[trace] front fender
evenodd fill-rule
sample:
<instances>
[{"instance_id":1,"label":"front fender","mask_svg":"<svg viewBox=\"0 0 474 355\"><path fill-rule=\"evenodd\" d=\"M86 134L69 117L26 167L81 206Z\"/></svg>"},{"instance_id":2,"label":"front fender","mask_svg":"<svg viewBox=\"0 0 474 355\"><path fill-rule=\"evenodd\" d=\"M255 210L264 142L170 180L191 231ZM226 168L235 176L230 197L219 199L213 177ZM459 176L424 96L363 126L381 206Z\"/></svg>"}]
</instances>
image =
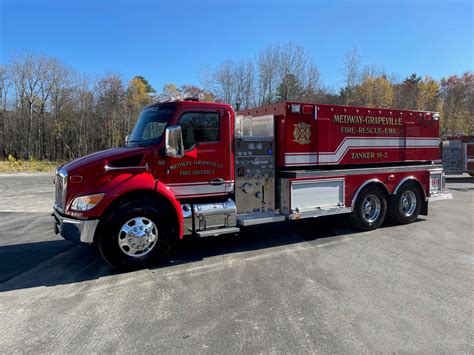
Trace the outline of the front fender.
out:
<instances>
[{"instance_id":1,"label":"front fender","mask_svg":"<svg viewBox=\"0 0 474 355\"><path fill-rule=\"evenodd\" d=\"M98 205L89 211L83 212L75 212L70 210L70 206L72 202L73 198L68 203L67 207L68 215L81 219L95 219L99 218L111 208L116 201L128 194L132 194L136 192L145 192L149 191L149 194L157 194L167 201L176 214L179 228L179 237L182 238L184 232L182 208L172 191L163 183L155 179L153 175L148 172L144 172L139 174L133 173L124 173L108 175L98 178L89 184L83 185L81 191L75 194L75 196L86 195L94 193L105 192L103 199Z\"/></svg>"},{"instance_id":2,"label":"front fender","mask_svg":"<svg viewBox=\"0 0 474 355\"><path fill-rule=\"evenodd\" d=\"M181 205L173 193L167 185L159 181L156 181L156 184L155 191L166 198L171 204L175 210L178 221L179 227L179 235L180 239L183 237L184 233L184 225L183 220L184 222L183 216L182 209Z\"/></svg>"},{"instance_id":3,"label":"front fender","mask_svg":"<svg viewBox=\"0 0 474 355\"><path fill-rule=\"evenodd\" d=\"M81 218L97 218L101 217L109 206L120 197L128 193L139 190L144 190L155 191L156 181L151 173L144 172L139 174L133 173L110 173L91 179L85 183L72 187L70 183L71 193L71 197L66 207L67 214L74 217ZM76 196L87 195L101 192L105 194L100 203L89 211L83 212L75 212L70 209L72 202Z\"/></svg>"}]
</instances>

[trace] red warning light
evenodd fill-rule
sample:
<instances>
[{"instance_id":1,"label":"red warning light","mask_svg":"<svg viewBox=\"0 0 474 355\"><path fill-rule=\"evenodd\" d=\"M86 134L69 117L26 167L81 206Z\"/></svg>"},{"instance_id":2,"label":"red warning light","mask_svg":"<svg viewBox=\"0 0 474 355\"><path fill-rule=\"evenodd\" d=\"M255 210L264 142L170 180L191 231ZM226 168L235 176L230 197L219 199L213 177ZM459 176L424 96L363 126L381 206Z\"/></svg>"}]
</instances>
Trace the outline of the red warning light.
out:
<instances>
[{"instance_id":1,"label":"red warning light","mask_svg":"<svg viewBox=\"0 0 474 355\"><path fill-rule=\"evenodd\" d=\"M314 107L311 105L304 105L302 109L302 112L305 114L312 114L313 112Z\"/></svg>"}]
</instances>

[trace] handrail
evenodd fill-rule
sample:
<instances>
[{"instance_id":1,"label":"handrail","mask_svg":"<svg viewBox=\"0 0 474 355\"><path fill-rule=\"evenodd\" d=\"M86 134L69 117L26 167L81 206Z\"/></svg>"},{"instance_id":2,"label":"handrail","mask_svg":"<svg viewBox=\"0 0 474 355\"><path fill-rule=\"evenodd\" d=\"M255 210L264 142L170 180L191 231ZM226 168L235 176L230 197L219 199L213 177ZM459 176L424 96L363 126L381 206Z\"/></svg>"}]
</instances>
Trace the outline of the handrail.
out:
<instances>
[{"instance_id":1,"label":"handrail","mask_svg":"<svg viewBox=\"0 0 474 355\"><path fill-rule=\"evenodd\" d=\"M133 166L117 167L109 166L107 163L105 166L105 171L109 171L128 170L143 170L147 171L149 170L148 163L147 163L143 166Z\"/></svg>"}]
</instances>

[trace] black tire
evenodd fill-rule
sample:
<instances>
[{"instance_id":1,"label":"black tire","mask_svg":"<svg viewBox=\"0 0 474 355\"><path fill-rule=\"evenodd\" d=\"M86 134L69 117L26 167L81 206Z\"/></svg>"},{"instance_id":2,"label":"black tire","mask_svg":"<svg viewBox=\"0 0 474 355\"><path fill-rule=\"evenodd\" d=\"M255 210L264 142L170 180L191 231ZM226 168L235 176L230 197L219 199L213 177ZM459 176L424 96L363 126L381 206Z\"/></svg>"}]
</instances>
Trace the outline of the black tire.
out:
<instances>
[{"instance_id":1,"label":"black tire","mask_svg":"<svg viewBox=\"0 0 474 355\"><path fill-rule=\"evenodd\" d=\"M355 203L353 212L350 215L350 221L353 227L359 230L366 231L374 230L381 226L384 221L387 211L387 202L385 194L382 190L376 187L369 187L360 193ZM375 204L374 208L370 210L370 204ZM369 204L364 210L364 204L367 202ZM374 212L371 214L373 210L378 209L378 213ZM370 213L366 212L370 211Z\"/></svg>"},{"instance_id":2,"label":"black tire","mask_svg":"<svg viewBox=\"0 0 474 355\"><path fill-rule=\"evenodd\" d=\"M417 219L421 210L422 200L422 195L420 189L412 183L407 183L400 188L396 195L392 196L388 208L388 216L390 221L395 224L407 224L411 223Z\"/></svg>"},{"instance_id":3,"label":"black tire","mask_svg":"<svg viewBox=\"0 0 474 355\"><path fill-rule=\"evenodd\" d=\"M170 244L173 239L173 227L169 217L163 207L151 201L145 200L137 200L124 203L109 215L101 226L101 232L98 238L98 246L101 254L106 261L114 267L122 271L128 271L146 268L158 262L166 255L170 248ZM130 249L129 245L119 245L119 238L123 244L129 243L126 240L142 241L146 239L134 238L128 239L129 234L124 234L123 227L133 228L134 227L141 228L132 221L139 220L143 226L150 226L149 229L154 236L149 248L142 250L138 250L136 255L126 255L134 253L134 249ZM149 236L147 231L146 238L148 242ZM140 256L140 252L146 254Z\"/></svg>"}]
</instances>

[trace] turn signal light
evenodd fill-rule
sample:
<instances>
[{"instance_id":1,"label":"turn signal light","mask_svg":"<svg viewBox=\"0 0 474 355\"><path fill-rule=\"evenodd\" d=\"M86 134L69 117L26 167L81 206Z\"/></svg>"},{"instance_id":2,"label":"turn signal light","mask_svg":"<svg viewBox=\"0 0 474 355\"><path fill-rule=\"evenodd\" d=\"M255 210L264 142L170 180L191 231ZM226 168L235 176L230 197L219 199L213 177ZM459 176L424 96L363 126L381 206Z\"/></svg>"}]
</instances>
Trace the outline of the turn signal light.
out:
<instances>
[{"instance_id":1,"label":"turn signal light","mask_svg":"<svg viewBox=\"0 0 474 355\"><path fill-rule=\"evenodd\" d=\"M104 195L104 193L100 193L98 194L88 195L76 197L73 201L71 205L71 210L78 211L87 211L91 209L97 205L102 199Z\"/></svg>"},{"instance_id":2,"label":"turn signal light","mask_svg":"<svg viewBox=\"0 0 474 355\"><path fill-rule=\"evenodd\" d=\"M72 176L70 178L71 183L81 183L82 181L82 176L76 175Z\"/></svg>"}]
</instances>

